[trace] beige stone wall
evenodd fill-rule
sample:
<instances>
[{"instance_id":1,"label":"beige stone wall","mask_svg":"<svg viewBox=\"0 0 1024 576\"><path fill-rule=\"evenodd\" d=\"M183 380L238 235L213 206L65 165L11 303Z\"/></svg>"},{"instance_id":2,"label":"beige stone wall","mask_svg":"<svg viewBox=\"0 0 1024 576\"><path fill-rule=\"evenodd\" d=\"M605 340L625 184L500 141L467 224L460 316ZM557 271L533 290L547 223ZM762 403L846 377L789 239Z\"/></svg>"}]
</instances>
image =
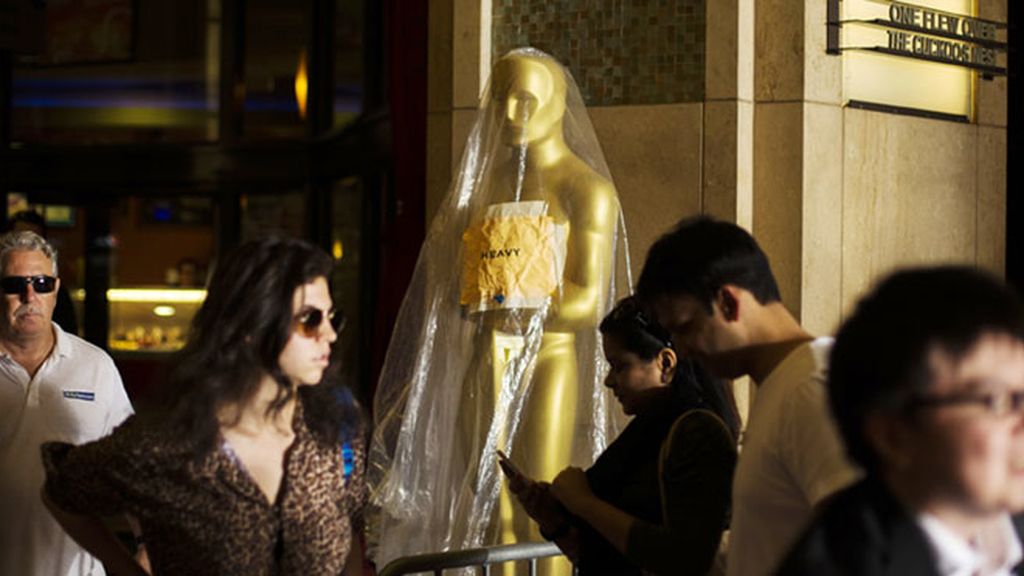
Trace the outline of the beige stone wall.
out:
<instances>
[{"instance_id":1,"label":"beige stone wall","mask_svg":"<svg viewBox=\"0 0 1024 576\"><path fill-rule=\"evenodd\" d=\"M860 296L882 276L898 267L940 262L976 265L1002 274L1005 260L1005 215L1006 79L977 82L975 124L968 124L852 109L842 107L841 58L825 54L825 3L806 0L761 0L755 18L754 201L752 231L768 252L780 281L784 301L813 333L832 333ZM981 0L980 16L1006 21L1006 0Z\"/></svg>"},{"instance_id":2,"label":"beige stone wall","mask_svg":"<svg viewBox=\"0 0 1024 576\"><path fill-rule=\"evenodd\" d=\"M1005 219L1005 133L1001 129L846 109L844 113L844 168L842 210L843 249L842 258L842 301L847 312L878 277L900 266L950 262L977 265L1002 273Z\"/></svg>"},{"instance_id":3,"label":"beige stone wall","mask_svg":"<svg viewBox=\"0 0 1024 576\"><path fill-rule=\"evenodd\" d=\"M706 35L709 39L703 102L648 105L594 106L588 110L617 188L626 217L634 272L638 272L647 249L655 238L684 216L705 212L749 226L752 209L752 42L741 43L737 39L753 35L753 0L731 0L727 2L707 2ZM430 4L427 217L429 223L451 182L452 170L457 167L474 117L476 102L485 82L486 66L482 66L490 49L488 4L469 0L439 0Z\"/></svg>"},{"instance_id":4,"label":"beige stone wall","mask_svg":"<svg viewBox=\"0 0 1024 576\"><path fill-rule=\"evenodd\" d=\"M654 240L684 216L699 213L702 206L702 166L703 106L699 104L676 104L672 105L600 107L589 109L589 113L615 183L626 220L634 278L639 272L647 249Z\"/></svg>"},{"instance_id":5,"label":"beige stone wall","mask_svg":"<svg viewBox=\"0 0 1024 576\"><path fill-rule=\"evenodd\" d=\"M708 0L706 4L705 99L701 102L652 105L599 106L588 109L622 202L628 228L634 275L638 273L649 245L681 217L705 212L751 229L771 258L786 304L814 334L831 334L861 295L882 275L900 266L939 262L968 263L1003 274L1005 257L1006 167L1006 79L978 82L975 125L843 108L841 58L825 54L826 3L820 0L757 0ZM431 0L430 12L427 216L429 222L447 189L471 127L490 56L490 0ZM1006 0L979 0L981 17L1006 21ZM741 414L746 414L753 387L744 379L734 387Z\"/></svg>"},{"instance_id":6,"label":"beige stone wall","mask_svg":"<svg viewBox=\"0 0 1024 576\"><path fill-rule=\"evenodd\" d=\"M717 0L706 3L705 100L693 103L593 107L589 111L626 213L634 271L638 271L649 243L681 217L701 212L732 220L751 230L768 252L779 278L785 302L815 333L831 333L861 294L884 274L899 266L936 262L961 262L1003 272L1005 254L1005 217L1006 79L978 82L974 125L843 108L841 58L825 54L825 3L818 0L759 0ZM428 221L448 188L471 125L490 54L489 2L462 0L431 1L428 142ZM1006 0L980 0L980 17L1006 21Z\"/></svg>"}]
</instances>

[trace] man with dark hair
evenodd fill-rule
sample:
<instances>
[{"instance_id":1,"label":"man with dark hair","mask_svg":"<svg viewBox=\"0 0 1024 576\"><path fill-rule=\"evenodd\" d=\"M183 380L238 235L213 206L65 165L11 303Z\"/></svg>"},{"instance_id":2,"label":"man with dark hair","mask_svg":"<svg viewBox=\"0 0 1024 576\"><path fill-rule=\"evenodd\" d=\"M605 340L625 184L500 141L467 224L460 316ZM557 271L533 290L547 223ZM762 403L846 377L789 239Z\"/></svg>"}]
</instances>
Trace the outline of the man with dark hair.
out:
<instances>
[{"instance_id":1,"label":"man with dark hair","mask_svg":"<svg viewBox=\"0 0 1024 576\"><path fill-rule=\"evenodd\" d=\"M1009 515L1024 510L1024 313L1020 299L998 280L968 268L946 267L898 272L863 300L840 330L832 351L828 386L830 404L850 456L865 469L865 479L835 496L789 555L781 570L782 574L845 575L998 575L1023 574L1021 540L1024 523Z\"/></svg>"},{"instance_id":2,"label":"man with dark hair","mask_svg":"<svg viewBox=\"0 0 1024 576\"><path fill-rule=\"evenodd\" d=\"M637 293L654 307L659 322L671 332L676 349L695 358L717 377L732 378L748 375L759 386L756 400L752 406L733 484L732 517L727 570L730 576L762 575L771 572L811 519L814 508L827 497L855 480L857 473L847 460L827 411L823 379L831 338L812 338L783 305L767 257L749 233L734 224L702 217L683 221L651 247L639 280Z\"/></svg>"}]
</instances>

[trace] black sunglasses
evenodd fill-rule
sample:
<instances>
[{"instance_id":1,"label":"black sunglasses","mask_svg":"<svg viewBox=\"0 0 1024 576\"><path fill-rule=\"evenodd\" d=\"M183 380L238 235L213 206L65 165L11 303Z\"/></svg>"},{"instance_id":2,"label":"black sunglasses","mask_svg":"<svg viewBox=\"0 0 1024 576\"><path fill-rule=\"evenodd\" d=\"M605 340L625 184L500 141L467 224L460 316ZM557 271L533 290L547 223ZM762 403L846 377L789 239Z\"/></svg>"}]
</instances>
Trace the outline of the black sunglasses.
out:
<instances>
[{"instance_id":1,"label":"black sunglasses","mask_svg":"<svg viewBox=\"0 0 1024 576\"><path fill-rule=\"evenodd\" d=\"M325 317L330 323L335 332L339 333L344 329L347 319L345 315L342 311L333 309L326 312L318 308L310 308L296 316L295 320L296 326L296 330L303 336L307 338L315 338L319 336Z\"/></svg>"},{"instance_id":2,"label":"black sunglasses","mask_svg":"<svg viewBox=\"0 0 1024 576\"><path fill-rule=\"evenodd\" d=\"M30 283L36 293L44 294L52 292L55 288L57 279L55 277L46 275L37 275L35 276L7 276L0 279L0 288L6 294L26 294Z\"/></svg>"}]
</instances>

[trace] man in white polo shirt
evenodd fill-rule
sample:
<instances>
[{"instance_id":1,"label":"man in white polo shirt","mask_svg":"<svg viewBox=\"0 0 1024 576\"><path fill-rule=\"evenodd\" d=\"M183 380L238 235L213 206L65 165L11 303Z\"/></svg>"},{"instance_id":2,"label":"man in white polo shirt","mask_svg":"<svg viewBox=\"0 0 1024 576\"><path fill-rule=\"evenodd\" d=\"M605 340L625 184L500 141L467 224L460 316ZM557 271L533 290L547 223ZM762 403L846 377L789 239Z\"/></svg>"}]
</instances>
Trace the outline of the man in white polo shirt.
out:
<instances>
[{"instance_id":1,"label":"man in white polo shirt","mask_svg":"<svg viewBox=\"0 0 1024 576\"><path fill-rule=\"evenodd\" d=\"M104 567L67 536L45 508L39 496L44 478L39 448L43 442L58 440L79 445L105 436L133 412L115 364L104 351L63 330L51 320L59 284L56 252L46 240L32 232L13 232L0 239L0 471L0 575L64 576L105 575Z\"/></svg>"}]
</instances>

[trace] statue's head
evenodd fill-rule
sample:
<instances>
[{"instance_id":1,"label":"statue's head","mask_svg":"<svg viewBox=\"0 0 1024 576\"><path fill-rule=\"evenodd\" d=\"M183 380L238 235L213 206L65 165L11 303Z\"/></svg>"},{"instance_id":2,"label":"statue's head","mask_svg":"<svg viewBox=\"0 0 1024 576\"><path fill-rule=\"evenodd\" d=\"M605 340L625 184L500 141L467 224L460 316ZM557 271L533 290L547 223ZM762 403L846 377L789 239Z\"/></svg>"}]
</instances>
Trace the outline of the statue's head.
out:
<instances>
[{"instance_id":1,"label":"statue's head","mask_svg":"<svg viewBox=\"0 0 1024 576\"><path fill-rule=\"evenodd\" d=\"M566 82L564 73L560 64L548 57L523 51L515 51L501 58L494 66L491 78L491 103L500 123L503 140L509 145L524 145L543 140L555 134L561 137L562 121L566 106Z\"/></svg>"}]
</instances>

